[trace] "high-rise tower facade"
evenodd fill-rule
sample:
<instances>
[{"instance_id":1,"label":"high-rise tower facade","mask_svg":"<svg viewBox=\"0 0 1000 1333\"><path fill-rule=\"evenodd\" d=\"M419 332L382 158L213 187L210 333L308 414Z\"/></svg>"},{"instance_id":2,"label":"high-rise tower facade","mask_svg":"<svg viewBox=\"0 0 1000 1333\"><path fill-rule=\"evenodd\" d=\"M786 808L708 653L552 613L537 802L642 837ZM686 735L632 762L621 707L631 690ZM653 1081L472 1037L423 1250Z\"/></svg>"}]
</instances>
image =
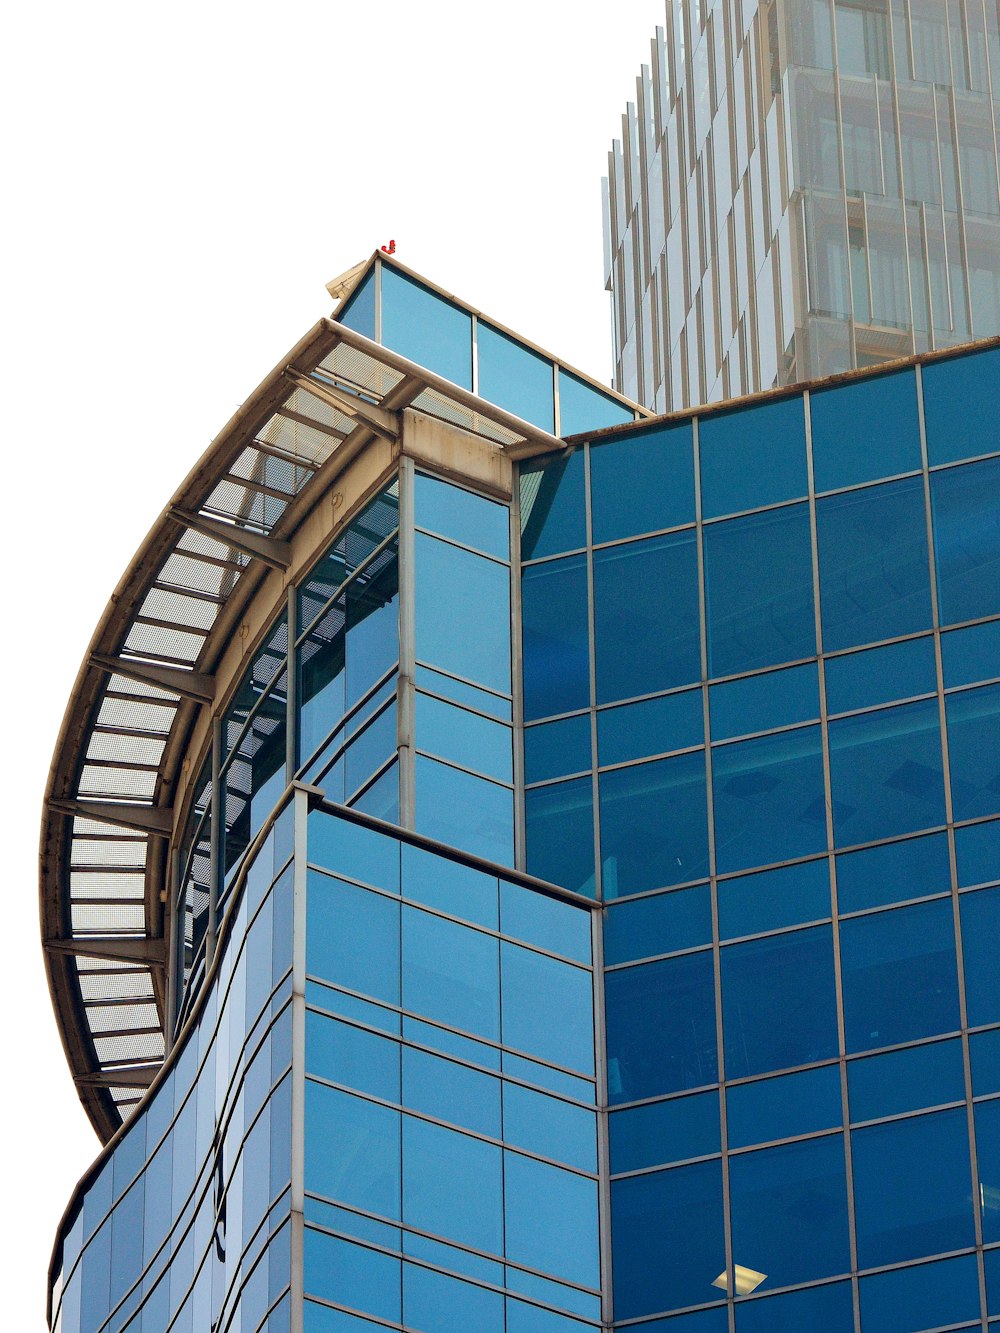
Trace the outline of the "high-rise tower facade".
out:
<instances>
[{"instance_id":1,"label":"high-rise tower facade","mask_svg":"<svg viewBox=\"0 0 1000 1333\"><path fill-rule=\"evenodd\" d=\"M807 380L1000 333L1000 218L995 91L1000 85L1000 15L995 0L668 0L666 26L658 31L610 160L605 202L605 278L612 297L617 387L660 412Z\"/></svg>"}]
</instances>

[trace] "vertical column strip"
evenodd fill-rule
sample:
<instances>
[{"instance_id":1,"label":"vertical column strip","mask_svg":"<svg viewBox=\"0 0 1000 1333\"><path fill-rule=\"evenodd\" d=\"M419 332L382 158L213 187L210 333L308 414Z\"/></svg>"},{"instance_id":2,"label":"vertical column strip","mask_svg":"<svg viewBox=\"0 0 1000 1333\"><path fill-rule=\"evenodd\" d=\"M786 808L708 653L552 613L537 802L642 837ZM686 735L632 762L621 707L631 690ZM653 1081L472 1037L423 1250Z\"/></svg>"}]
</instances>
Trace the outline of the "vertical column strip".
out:
<instances>
[{"instance_id":1,"label":"vertical column strip","mask_svg":"<svg viewBox=\"0 0 1000 1333\"><path fill-rule=\"evenodd\" d=\"M400 458L399 479L399 669L397 711L397 747L399 758L400 827L411 829L415 827L415 737L414 733L415 693L415 544L414 521L414 468L412 459L405 457Z\"/></svg>"}]
</instances>

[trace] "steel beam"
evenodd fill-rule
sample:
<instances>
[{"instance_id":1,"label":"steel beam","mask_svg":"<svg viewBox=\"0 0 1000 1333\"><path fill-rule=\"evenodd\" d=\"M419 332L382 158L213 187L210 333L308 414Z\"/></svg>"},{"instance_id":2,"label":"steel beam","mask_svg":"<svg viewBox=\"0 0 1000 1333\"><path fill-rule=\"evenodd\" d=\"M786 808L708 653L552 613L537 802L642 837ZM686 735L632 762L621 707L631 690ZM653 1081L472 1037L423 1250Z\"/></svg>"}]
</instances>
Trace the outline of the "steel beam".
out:
<instances>
[{"instance_id":1,"label":"steel beam","mask_svg":"<svg viewBox=\"0 0 1000 1333\"><path fill-rule=\"evenodd\" d=\"M291 549L289 543L240 526L172 505L168 512L169 517L180 525L199 532L223 545L239 550L276 569L286 570L291 564Z\"/></svg>"},{"instance_id":2,"label":"steel beam","mask_svg":"<svg viewBox=\"0 0 1000 1333\"><path fill-rule=\"evenodd\" d=\"M49 809L56 813L87 818L152 835L169 837L173 826L173 811L170 807L136 805L120 802L86 801L75 799L56 799L49 802Z\"/></svg>"},{"instance_id":3,"label":"steel beam","mask_svg":"<svg viewBox=\"0 0 1000 1333\"><path fill-rule=\"evenodd\" d=\"M94 653L90 656L90 663L99 669L203 703L212 702L215 696L215 679L211 676L201 673L120 656ZM168 705L170 701L157 701Z\"/></svg>"},{"instance_id":4,"label":"steel beam","mask_svg":"<svg viewBox=\"0 0 1000 1333\"><path fill-rule=\"evenodd\" d=\"M133 1087L143 1089L150 1086L162 1066L157 1064L153 1066L103 1069L101 1071L74 1075L74 1082L79 1087L96 1087L100 1088L121 1087Z\"/></svg>"},{"instance_id":5,"label":"steel beam","mask_svg":"<svg viewBox=\"0 0 1000 1333\"><path fill-rule=\"evenodd\" d=\"M288 378L299 388L307 392L328 406L363 424L376 433L391 441L397 439L400 433L399 421L394 414L356 395L345 392L333 385L313 379L290 368L287 372Z\"/></svg>"},{"instance_id":6,"label":"steel beam","mask_svg":"<svg viewBox=\"0 0 1000 1333\"><path fill-rule=\"evenodd\" d=\"M51 939L44 941L45 951L113 961L122 961L146 964L152 966L162 966L166 960L165 943L162 938L136 937L115 938L111 937L92 937L85 936L75 939Z\"/></svg>"}]
</instances>

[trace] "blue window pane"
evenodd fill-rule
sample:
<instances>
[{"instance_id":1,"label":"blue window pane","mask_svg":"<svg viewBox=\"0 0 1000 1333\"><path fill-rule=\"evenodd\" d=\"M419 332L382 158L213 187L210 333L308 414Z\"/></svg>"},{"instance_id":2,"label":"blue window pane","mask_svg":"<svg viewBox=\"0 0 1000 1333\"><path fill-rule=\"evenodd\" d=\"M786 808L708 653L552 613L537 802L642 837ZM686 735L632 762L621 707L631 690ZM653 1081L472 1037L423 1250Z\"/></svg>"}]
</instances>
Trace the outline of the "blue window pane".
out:
<instances>
[{"instance_id":1,"label":"blue window pane","mask_svg":"<svg viewBox=\"0 0 1000 1333\"><path fill-rule=\"evenodd\" d=\"M1000 684L949 695L946 702L953 806L955 819L967 819L1000 811Z\"/></svg>"},{"instance_id":2,"label":"blue window pane","mask_svg":"<svg viewBox=\"0 0 1000 1333\"><path fill-rule=\"evenodd\" d=\"M403 1116L403 1220L406 1225L494 1254L502 1253L503 1240L501 1148L437 1125Z\"/></svg>"},{"instance_id":3,"label":"blue window pane","mask_svg":"<svg viewBox=\"0 0 1000 1333\"><path fill-rule=\"evenodd\" d=\"M319 1226L342 1232L363 1241L369 1241L393 1250L399 1250L401 1232L398 1226L376 1220L322 1201L307 1194L304 1201L304 1215L306 1222L313 1222Z\"/></svg>"},{"instance_id":4,"label":"blue window pane","mask_svg":"<svg viewBox=\"0 0 1000 1333\"><path fill-rule=\"evenodd\" d=\"M827 704L829 713L848 712L936 691L936 673L933 638L925 637L827 659L825 666Z\"/></svg>"},{"instance_id":5,"label":"blue window pane","mask_svg":"<svg viewBox=\"0 0 1000 1333\"><path fill-rule=\"evenodd\" d=\"M422 473L417 473L414 480L415 521L417 525L507 561L510 553L509 510L506 506Z\"/></svg>"},{"instance_id":6,"label":"blue window pane","mask_svg":"<svg viewBox=\"0 0 1000 1333\"><path fill-rule=\"evenodd\" d=\"M996 942L1000 935L1000 890L992 889L961 896L961 923L963 947L963 963L969 1026L975 1026L1000 1021L1000 971L996 964Z\"/></svg>"},{"instance_id":7,"label":"blue window pane","mask_svg":"<svg viewBox=\"0 0 1000 1333\"><path fill-rule=\"evenodd\" d=\"M409 1232L403 1232L403 1251L407 1255L426 1260L443 1268L450 1269L481 1281L498 1285L503 1285L504 1269L500 1262L482 1257L448 1244Z\"/></svg>"},{"instance_id":8,"label":"blue window pane","mask_svg":"<svg viewBox=\"0 0 1000 1333\"><path fill-rule=\"evenodd\" d=\"M839 911L846 913L889 904L893 902L949 891L951 877L947 837L943 833L865 849L836 857Z\"/></svg>"},{"instance_id":9,"label":"blue window pane","mask_svg":"<svg viewBox=\"0 0 1000 1333\"><path fill-rule=\"evenodd\" d=\"M609 1118L611 1173L622 1173L670 1162L711 1155L720 1151L719 1095L715 1090L644 1105L615 1113Z\"/></svg>"},{"instance_id":10,"label":"blue window pane","mask_svg":"<svg viewBox=\"0 0 1000 1333\"><path fill-rule=\"evenodd\" d=\"M590 446L593 540L598 543L638 535L695 522L695 496L691 424L686 422L674 427L659 427Z\"/></svg>"},{"instance_id":11,"label":"blue window pane","mask_svg":"<svg viewBox=\"0 0 1000 1333\"><path fill-rule=\"evenodd\" d=\"M472 389L472 320L470 315L415 281L383 264L381 276L381 342L387 347L466 389Z\"/></svg>"},{"instance_id":12,"label":"blue window pane","mask_svg":"<svg viewBox=\"0 0 1000 1333\"><path fill-rule=\"evenodd\" d=\"M505 1050L502 1054L502 1066L504 1074L530 1083L547 1091L588 1103L592 1103L596 1095L592 1079L585 1079L513 1054Z\"/></svg>"},{"instance_id":13,"label":"blue window pane","mask_svg":"<svg viewBox=\"0 0 1000 1333\"><path fill-rule=\"evenodd\" d=\"M864 1128L852 1132L852 1153L859 1266L863 1269L971 1246L975 1243L968 1137L965 1109L955 1109Z\"/></svg>"},{"instance_id":14,"label":"blue window pane","mask_svg":"<svg viewBox=\"0 0 1000 1333\"><path fill-rule=\"evenodd\" d=\"M398 1035L400 1027L400 1016L396 1012L312 980L306 980L306 997L308 1003L341 1015L349 1019L365 1023L382 1031Z\"/></svg>"},{"instance_id":15,"label":"blue window pane","mask_svg":"<svg viewBox=\"0 0 1000 1333\"><path fill-rule=\"evenodd\" d=\"M415 538L415 637L417 658L502 693L510 693L509 569L501 565L418 532ZM483 607L490 607L491 615L483 617Z\"/></svg>"},{"instance_id":16,"label":"blue window pane","mask_svg":"<svg viewBox=\"0 0 1000 1333\"><path fill-rule=\"evenodd\" d=\"M931 474L931 490L941 624L947 624L1000 614L1000 512L994 500L1000 486L1000 458Z\"/></svg>"},{"instance_id":17,"label":"blue window pane","mask_svg":"<svg viewBox=\"0 0 1000 1333\"><path fill-rule=\"evenodd\" d=\"M503 933L589 965L592 959L592 913L552 897L505 881L501 886L501 929Z\"/></svg>"},{"instance_id":18,"label":"blue window pane","mask_svg":"<svg viewBox=\"0 0 1000 1333\"><path fill-rule=\"evenodd\" d=\"M458 1327L480 1330L484 1333L504 1333L504 1300L501 1294L413 1264L404 1264L403 1269L403 1320L406 1325L426 1333L451 1333Z\"/></svg>"},{"instance_id":19,"label":"blue window pane","mask_svg":"<svg viewBox=\"0 0 1000 1333\"><path fill-rule=\"evenodd\" d=\"M634 419L634 414L626 405L607 395L560 367L558 374L560 405L560 424L559 433L563 437L625 423Z\"/></svg>"},{"instance_id":20,"label":"blue window pane","mask_svg":"<svg viewBox=\"0 0 1000 1333\"><path fill-rule=\"evenodd\" d=\"M544 1060L589 1074L594 1070L593 992L591 973L503 941L501 948L502 1033L504 1045Z\"/></svg>"},{"instance_id":21,"label":"blue window pane","mask_svg":"<svg viewBox=\"0 0 1000 1333\"><path fill-rule=\"evenodd\" d=\"M728 1333L728 1313L725 1307L715 1307L665 1319L647 1322L639 1326L639 1333Z\"/></svg>"},{"instance_id":22,"label":"blue window pane","mask_svg":"<svg viewBox=\"0 0 1000 1333\"><path fill-rule=\"evenodd\" d=\"M796 506L705 527L704 536L709 673L716 677L815 655L816 648L811 547L808 506Z\"/></svg>"},{"instance_id":23,"label":"blue window pane","mask_svg":"<svg viewBox=\"0 0 1000 1333\"><path fill-rule=\"evenodd\" d=\"M600 1297L596 1294L590 1294L509 1265L505 1270L508 1289L536 1299L546 1301L594 1321L600 1320ZM519 1330L529 1330L533 1333L591 1333L592 1325L584 1326L574 1319L537 1307L530 1307L521 1302L517 1302L522 1311L534 1308L534 1314L525 1318L519 1313L516 1326ZM515 1325L508 1319L508 1333L514 1333ZM508 1311L515 1302L508 1300Z\"/></svg>"},{"instance_id":24,"label":"blue window pane","mask_svg":"<svg viewBox=\"0 0 1000 1333\"><path fill-rule=\"evenodd\" d=\"M417 691L415 706L415 732L417 748L504 782L512 783L512 749L511 728Z\"/></svg>"},{"instance_id":25,"label":"blue window pane","mask_svg":"<svg viewBox=\"0 0 1000 1333\"><path fill-rule=\"evenodd\" d=\"M503 1094L504 1138L508 1143L534 1153L591 1173L597 1172L595 1114L591 1111L509 1082L504 1084Z\"/></svg>"},{"instance_id":26,"label":"blue window pane","mask_svg":"<svg viewBox=\"0 0 1000 1333\"><path fill-rule=\"evenodd\" d=\"M722 939L764 932L782 927L826 918L831 915L829 871L826 858L718 882L719 927Z\"/></svg>"},{"instance_id":27,"label":"blue window pane","mask_svg":"<svg viewBox=\"0 0 1000 1333\"><path fill-rule=\"evenodd\" d=\"M994 621L946 633L941 636L944 686L948 688L994 679L1000 672L1000 621Z\"/></svg>"},{"instance_id":28,"label":"blue window pane","mask_svg":"<svg viewBox=\"0 0 1000 1333\"><path fill-rule=\"evenodd\" d=\"M444 843L473 853L490 861L511 864L513 859L513 793L510 789L418 754L415 763L416 810L415 827L418 832Z\"/></svg>"},{"instance_id":29,"label":"blue window pane","mask_svg":"<svg viewBox=\"0 0 1000 1333\"><path fill-rule=\"evenodd\" d=\"M719 1162L707 1162L617 1181L612 1186L612 1229L615 1258L613 1274L615 1318L619 1320L710 1301L715 1297L712 1281L725 1270L721 1170Z\"/></svg>"},{"instance_id":30,"label":"blue window pane","mask_svg":"<svg viewBox=\"0 0 1000 1333\"><path fill-rule=\"evenodd\" d=\"M351 799L351 807L361 812L391 824L399 824L399 781L398 766L395 761L380 777L357 796Z\"/></svg>"},{"instance_id":31,"label":"blue window pane","mask_svg":"<svg viewBox=\"0 0 1000 1333\"><path fill-rule=\"evenodd\" d=\"M299 752L303 760L311 756L342 718L346 708L345 639L344 620L342 604L334 607L298 649L299 679Z\"/></svg>"},{"instance_id":32,"label":"blue window pane","mask_svg":"<svg viewBox=\"0 0 1000 1333\"><path fill-rule=\"evenodd\" d=\"M730 1078L749 1076L836 1057L838 1049L831 927L814 928L731 946L721 952L726 1075Z\"/></svg>"},{"instance_id":33,"label":"blue window pane","mask_svg":"<svg viewBox=\"0 0 1000 1333\"><path fill-rule=\"evenodd\" d=\"M544 1308L508 1297L506 1301L506 1333L592 1333L592 1326L583 1324L576 1320ZM517 1270L516 1277L508 1276L508 1283L521 1282L541 1282ZM515 1270L508 1270L509 1275Z\"/></svg>"},{"instance_id":34,"label":"blue window pane","mask_svg":"<svg viewBox=\"0 0 1000 1333\"><path fill-rule=\"evenodd\" d=\"M598 1198L596 1182L507 1151L504 1155L504 1210L506 1255L512 1262L540 1269L566 1281L593 1288L600 1286L598 1231Z\"/></svg>"},{"instance_id":35,"label":"blue window pane","mask_svg":"<svg viewBox=\"0 0 1000 1333\"><path fill-rule=\"evenodd\" d=\"M453 1061L408 1047L403 1047L403 1103L410 1109L490 1137L501 1138L500 1080L490 1075L470 1069Z\"/></svg>"},{"instance_id":36,"label":"blue window pane","mask_svg":"<svg viewBox=\"0 0 1000 1333\"><path fill-rule=\"evenodd\" d=\"M393 900L316 873L309 874L307 900L306 966L309 972L323 979L390 1003L399 1002L399 904Z\"/></svg>"},{"instance_id":37,"label":"blue window pane","mask_svg":"<svg viewBox=\"0 0 1000 1333\"><path fill-rule=\"evenodd\" d=\"M306 1084L305 1181L307 1189L348 1205L391 1218L399 1217L400 1197L400 1117L398 1112L307 1080Z\"/></svg>"},{"instance_id":38,"label":"blue window pane","mask_svg":"<svg viewBox=\"0 0 1000 1333\"><path fill-rule=\"evenodd\" d=\"M601 852L603 893L607 899L697 879L708 873L707 803L704 751L696 752L603 773L600 779Z\"/></svg>"},{"instance_id":39,"label":"blue window pane","mask_svg":"<svg viewBox=\"0 0 1000 1333\"><path fill-rule=\"evenodd\" d=\"M434 1025L405 1015L402 1021L402 1035L406 1040L415 1042L467 1062L495 1070L500 1070L500 1053L497 1048Z\"/></svg>"},{"instance_id":40,"label":"blue window pane","mask_svg":"<svg viewBox=\"0 0 1000 1333\"><path fill-rule=\"evenodd\" d=\"M382 1253L306 1228L304 1241L305 1291L323 1299L337 1301L358 1310L366 1311L379 1318L397 1321L400 1316L400 1261ZM310 1316L310 1329L325 1330L337 1326L315 1320ZM311 1311L317 1311L320 1307L310 1306Z\"/></svg>"},{"instance_id":41,"label":"blue window pane","mask_svg":"<svg viewBox=\"0 0 1000 1333\"><path fill-rule=\"evenodd\" d=\"M524 713L527 720L588 707L590 700L590 670L586 558L577 556L525 568L522 577L522 636Z\"/></svg>"},{"instance_id":42,"label":"blue window pane","mask_svg":"<svg viewBox=\"0 0 1000 1333\"><path fill-rule=\"evenodd\" d=\"M521 557L526 560L579 549L586 545L585 491L585 455L582 448L548 459L521 464L519 471L520 488Z\"/></svg>"},{"instance_id":43,"label":"blue window pane","mask_svg":"<svg viewBox=\"0 0 1000 1333\"><path fill-rule=\"evenodd\" d=\"M308 1010L306 1020L306 1068L308 1072L389 1101L399 1102L399 1044Z\"/></svg>"},{"instance_id":44,"label":"blue window pane","mask_svg":"<svg viewBox=\"0 0 1000 1333\"><path fill-rule=\"evenodd\" d=\"M529 790L525 793L526 857L528 872L541 879L590 897L595 896L593 812L593 791L590 777Z\"/></svg>"},{"instance_id":45,"label":"blue window pane","mask_svg":"<svg viewBox=\"0 0 1000 1333\"><path fill-rule=\"evenodd\" d=\"M815 485L817 491L833 490L919 469L922 465L915 374L911 370L900 374L885 375L811 395L810 406Z\"/></svg>"},{"instance_id":46,"label":"blue window pane","mask_svg":"<svg viewBox=\"0 0 1000 1333\"><path fill-rule=\"evenodd\" d=\"M395 839L343 817L320 811L312 811L308 818L308 852L310 861L335 873L395 893L399 893L399 845Z\"/></svg>"},{"instance_id":47,"label":"blue window pane","mask_svg":"<svg viewBox=\"0 0 1000 1333\"><path fill-rule=\"evenodd\" d=\"M478 392L481 397L550 432L554 431L554 373L552 363L480 319L477 330L478 354Z\"/></svg>"},{"instance_id":48,"label":"blue window pane","mask_svg":"<svg viewBox=\"0 0 1000 1333\"><path fill-rule=\"evenodd\" d=\"M511 701L424 666L417 665L415 672L415 682L418 687L444 696L460 704L474 708L507 722L512 720Z\"/></svg>"},{"instance_id":49,"label":"blue window pane","mask_svg":"<svg viewBox=\"0 0 1000 1333\"><path fill-rule=\"evenodd\" d=\"M385 1326L326 1306L319 1305L307 1299L304 1303L304 1333L384 1333ZM288 1315L284 1324L275 1324L275 1333L282 1333L288 1326ZM269 1333L272 1327L269 1321L267 1327Z\"/></svg>"},{"instance_id":50,"label":"blue window pane","mask_svg":"<svg viewBox=\"0 0 1000 1333\"><path fill-rule=\"evenodd\" d=\"M710 950L611 972L606 976L606 1013L609 1099L612 1105L714 1083L718 1075L716 1033L714 971Z\"/></svg>"},{"instance_id":51,"label":"blue window pane","mask_svg":"<svg viewBox=\"0 0 1000 1333\"><path fill-rule=\"evenodd\" d=\"M804 1330L825 1330L850 1329L853 1325L853 1302L850 1282L831 1284L761 1300L754 1300L739 1304L736 1311L736 1333L800 1333Z\"/></svg>"},{"instance_id":52,"label":"blue window pane","mask_svg":"<svg viewBox=\"0 0 1000 1333\"><path fill-rule=\"evenodd\" d=\"M973 1095L979 1096L1000 1091L1000 1028L985 1032L973 1034L969 1040Z\"/></svg>"},{"instance_id":53,"label":"blue window pane","mask_svg":"<svg viewBox=\"0 0 1000 1333\"><path fill-rule=\"evenodd\" d=\"M938 704L932 699L832 722L829 729L831 774L835 843L842 846L900 835L945 822L943 771Z\"/></svg>"},{"instance_id":54,"label":"blue window pane","mask_svg":"<svg viewBox=\"0 0 1000 1333\"><path fill-rule=\"evenodd\" d=\"M795 499L808 493L803 402L800 395L750 409L704 416L698 421L703 515L707 518Z\"/></svg>"},{"instance_id":55,"label":"blue window pane","mask_svg":"<svg viewBox=\"0 0 1000 1333\"><path fill-rule=\"evenodd\" d=\"M406 906L403 910L402 947L402 1006L415 1013L491 1040L499 1039L499 988L497 944L496 939Z\"/></svg>"},{"instance_id":56,"label":"blue window pane","mask_svg":"<svg viewBox=\"0 0 1000 1333\"><path fill-rule=\"evenodd\" d=\"M979 1294L976 1258L970 1255L870 1276L860 1280L859 1294L863 1327L876 1329L881 1333L906 1333L945 1325L952 1326L962 1321L979 1319Z\"/></svg>"},{"instance_id":57,"label":"blue window pane","mask_svg":"<svg viewBox=\"0 0 1000 1333\"><path fill-rule=\"evenodd\" d=\"M344 758L345 790L350 798L389 759L395 755L397 744L397 716L394 702L384 709L351 743Z\"/></svg>"},{"instance_id":58,"label":"blue window pane","mask_svg":"<svg viewBox=\"0 0 1000 1333\"><path fill-rule=\"evenodd\" d=\"M717 869L723 873L817 853L826 849L826 816L820 728L810 727L719 747L713 750L713 786Z\"/></svg>"},{"instance_id":59,"label":"blue window pane","mask_svg":"<svg viewBox=\"0 0 1000 1333\"><path fill-rule=\"evenodd\" d=\"M710 889L707 885L631 900L614 905L606 912L604 925L605 961L608 965L636 960L712 943L712 918Z\"/></svg>"},{"instance_id":60,"label":"blue window pane","mask_svg":"<svg viewBox=\"0 0 1000 1333\"><path fill-rule=\"evenodd\" d=\"M980 1199L982 1204L983 1238L985 1243L1000 1241L1000 1101L995 1100L979 1104L975 1108L975 1126Z\"/></svg>"},{"instance_id":61,"label":"blue window pane","mask_svg":"<svg viewBox=\"0 0 1000 1333\"><path fill-rule=\"evenodd\" d=\"M398 566L394 557L383 569L380 561L376 562L372 576L360 576L349 584L345 596L346 612L346 705L352 708L398 659Z\"/></svg>"},{"instance_id":62,"label":"blue window pane","mask_svg":"<svg viewBox=\"0 0 1000 1333\"><path fill-rule=\"evenodd\" d=\"M763 731L817 719L820 714L817 667L811 663L797 667L712 686L710 692L711 734L713 740Z\"/></svg>"},{"instance_id":63,"label":"blue window pane","mask_svg":"<svg viewBox=\"0 0 1000 1333\"><path fill-rule=\"evenodd\" d=\"M995 349L959 357L922 367L922 382L929 461L933 465L995 450L996 416L995 387L1000 355Z\"/></svg>"},{"instance_id":64,"label":"blue window pane","mask_svg":"<svg viewBox=\"0 0 1000 1333\"><path fill-rule=\"evenodd\" d=\"M827 1066L788 1075L729 1087L726 1095L729 1148L739 1148L837 1127L843 1122L839 1066Z\"/></svg>"},{"instance_id":65,"label":"blue window pane","mask_svg":"<svg viewBox=\"0 0 1000 1333\"><path fill-rule=\"evenodd\" d=\"M375 324L375 275L373 267L358 286L345 306L336 315L337 321L374 340L376 335Z\"/></svg>"},{"instance_id":66,"label":"blue window pane","mask_svg":"<svg viewBox=\"0 0 1000 1333\"><path fill-rule=\"evenodd\" d=\"M402 877L404 897L469 921L495 929L498 925L498 883L497 878L410 844L402 844Z\"/></svg>"},{"instance_id":67,"label":"blue window pane","mask_svg":"<svg viewBox=\"0 0 1000 1333\"><path fill-rule=\"evenodd\" d=\"M851 1271L845 1158L842 1134L737 1156L729 1163L734 1262L766 1274L766 1281L774 1286L789 1285Z\"/></svg>"},{"instance_id":68,"label":"blue window pane","mask_svg":"<svg viewBox=\"0 0 1000 1333\"><path fill-rule=\"evenodd\" d=\"M701 674L696 537L689 531L603 549L594 552L594 598L597 701L601 703L634 697L698 680ZM664 588L670 588L670 597L661 595Z\"/></svg>"},{"instance_id":69,"label":"blue window pane","mask_svg":"<svg viewBox=\"0 0 1000 1333\"><path fill-rule=\"evenodd\" d=\"M896 1044L959 1029L960 1023L958 991L951 898L842 921L840 931L844 1000L846 1049L851 1052Z\"/></svg>"},{"instance_id":70,"label":"blue window pane","mask_svg":"<svg viewBox=\"0 0 1000 1333\"><path fill-rule=\"evenodd\" d=\"M591 770L591 718L587 713L540 726L530 727L524 730L524 750L525 780L530 783Z\"/></svg>"},{"instance_id":71,"label":"blue window pane","mask_svg":"<svg viewBox=\"0 0 1000 1333\"><path fill-rule=\"evenodd\" d=\"M963 1059L960 1040L950 1040L906 1049L848 1063L848 1079L851 1119L856 1122L880 1118L963 1099L965 1094Z\"/></svg>"},{"instance_id":72,"label":"blue window pane","mask_svg":"<svg viewBox=\"0 0 1000 1333\"><path fill-rule=\"evenodd\" d=\"M931 627L931 610L923 480L915 478L823 499L816 504L824 649L830 651Z\"/></svg>"},{"instance_id":73,"label":"blue window pane","mask_svg":"<svg viewBox=\"0 0 1000 1333\"><path fill-rule=\"evenodd\" d=\"M702 693L699 688L600 711L597 715L599 764L609 765L704 744L704 723Z\"/></svg>"}]
</instances>

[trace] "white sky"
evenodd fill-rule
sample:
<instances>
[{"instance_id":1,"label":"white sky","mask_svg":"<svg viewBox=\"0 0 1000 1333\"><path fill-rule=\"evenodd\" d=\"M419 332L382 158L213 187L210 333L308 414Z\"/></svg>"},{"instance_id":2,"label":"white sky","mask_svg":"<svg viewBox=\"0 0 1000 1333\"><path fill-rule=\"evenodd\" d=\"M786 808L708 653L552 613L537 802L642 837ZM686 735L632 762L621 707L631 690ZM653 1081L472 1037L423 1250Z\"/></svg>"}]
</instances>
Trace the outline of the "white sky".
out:
<instances>
[{"instance_id":1,"label":"white sky","mask_svg":"<svg viewBox=\"0 0 1000 1333\"><path fill-rule=\"evenodd\" d=\"M663 21L664 1L509 0L500 7L448 0L370 5L212 0L156 5L122 0L39 0L7 8L0 104L3 126L2 367L6 381L2 536L6 649L2 652L5 957L0 973L3 1073L0 1103L5 1193L0 1215L5 1328L25 1333L44 1330L45 1276L54 1230L71 1190L99 1147L76 1098L55 1030L38 945L36 866L41 795L65 701L100 613L136 547L183 476L242 399L330 305L323 283L393 237L402 261L595 377L610 381L609 300L603 291L599 180L656 23Z\"/></svg>"}]
</instances>

